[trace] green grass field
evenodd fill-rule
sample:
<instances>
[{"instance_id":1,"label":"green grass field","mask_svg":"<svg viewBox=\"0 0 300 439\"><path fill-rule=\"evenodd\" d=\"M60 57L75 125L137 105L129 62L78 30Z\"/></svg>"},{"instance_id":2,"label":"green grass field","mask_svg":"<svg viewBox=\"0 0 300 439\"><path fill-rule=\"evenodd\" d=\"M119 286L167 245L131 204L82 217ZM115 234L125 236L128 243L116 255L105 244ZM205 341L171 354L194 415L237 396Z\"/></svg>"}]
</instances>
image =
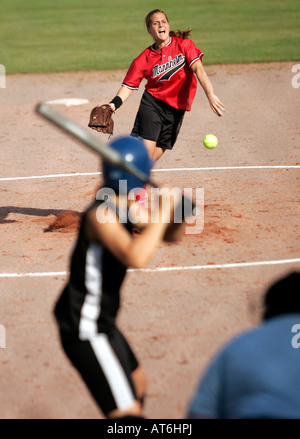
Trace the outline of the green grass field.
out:
<instances>
[{"instance_id":1,"label":"green grass field","mask_svg":"<svg viewBox=\"0 0 300 439\"><path fill-rule=\"evenodd\" d=\"M4 65L7 73L54 72L86 70L97 70L126 69L133 58L153 41L145 29L144 18L149 11L157 7L162 8L168 14L172 30L192 28L192 40L205 52L204 64L220 64L300 60L300 2L296 0L188 0L184 1L172 0L164 0L160 5L147 0L112 0L0 0L0 64Z\"/></svg>"}]
</instances>

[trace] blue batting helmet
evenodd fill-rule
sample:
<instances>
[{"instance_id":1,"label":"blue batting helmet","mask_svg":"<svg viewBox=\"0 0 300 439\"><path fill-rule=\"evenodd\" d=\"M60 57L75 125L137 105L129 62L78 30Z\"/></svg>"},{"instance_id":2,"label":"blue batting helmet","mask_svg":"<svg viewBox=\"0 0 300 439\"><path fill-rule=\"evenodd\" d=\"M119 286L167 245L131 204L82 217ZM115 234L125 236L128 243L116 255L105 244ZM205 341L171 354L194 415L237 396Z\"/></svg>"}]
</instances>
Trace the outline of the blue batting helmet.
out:
<instances>
[{"instance_id":1,"label":"blue batting helmet","mask_svg":"<svg viewBox=\"0 0 300 439\"><path fill-rule=\"evenodd\" d=\"M121 136L109 142L109 146L118 152L123 158L126 161L135 167L149 178L153 163L143 142L140 138L131 136ZM104 186L111 188L117 193L119 193L119 184L120 180L126 180L127 184L127 192L135 188L142 188L146 184L128 172L112 164L103 161L103 168Z\"/></svg>"}]
</instances>

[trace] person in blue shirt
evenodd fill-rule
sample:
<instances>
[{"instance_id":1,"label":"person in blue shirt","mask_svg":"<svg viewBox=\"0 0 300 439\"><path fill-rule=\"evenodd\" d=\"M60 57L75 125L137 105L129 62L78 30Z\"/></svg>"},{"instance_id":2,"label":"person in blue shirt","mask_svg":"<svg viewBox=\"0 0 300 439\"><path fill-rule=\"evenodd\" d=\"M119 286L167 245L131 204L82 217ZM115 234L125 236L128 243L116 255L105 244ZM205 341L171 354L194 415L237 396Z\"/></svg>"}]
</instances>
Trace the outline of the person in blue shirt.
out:
<instances>
[{"instance_id":1,"label":"person in blue shirt","mask_svg":"<svg viewBox=\"0 0 300 439\"><path fill-rule=\"evenodd\" d=\"M300 419L300 381L299 377L300 361L300 272L295 271L271 285L264 295L264 310L261 323L258 327L246 331L235 337L216 353L213 359L206 369L187 407L186 418L191 419L211 418L218 419Z\"/></svg>"}]
</instances>

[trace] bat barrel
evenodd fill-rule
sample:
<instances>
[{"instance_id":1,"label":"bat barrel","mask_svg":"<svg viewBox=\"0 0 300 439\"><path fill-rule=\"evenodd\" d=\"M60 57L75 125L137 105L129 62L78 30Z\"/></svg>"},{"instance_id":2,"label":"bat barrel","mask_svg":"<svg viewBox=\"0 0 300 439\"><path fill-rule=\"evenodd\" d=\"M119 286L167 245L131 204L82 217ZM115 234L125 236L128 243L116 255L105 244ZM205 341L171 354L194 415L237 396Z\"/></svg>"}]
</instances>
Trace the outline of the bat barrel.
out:
<instances>
[{"instance_id":1,"label":"bat barrel","mask_svg":"<svg viewBox=\"0 0 300 439\"><path fill-rule=\"evenodd\" d=\"M94 151L102 156L104 160L130 173L143 182L143 183L156 187L158 186L151 180L146 175L133 165L125 161L119 153L113 149L103 144L92 135L77 124L64 116L58 113L51 107L44 103L41 103L36 106L36 112L70 135L77 140L81 142Z\"/></svg>"},{"instance_id":2,"label":"bat barrel","mask_svg":"<svg viewBox=\"0 0 300 439\"><path fill-rule=\"evenodd\" d=\"M64 116L58 113L48 105L44 103L41 103L36 106L36 112L55 125L78 141L84 144L89 148L99 154L106 161L124 170L137 178L144 183L152 186L158 189L158 185L148 178L149 177L133 165L125 161L119 153L112 148L102 143L92 135L76 123L70 120ZM190 201L189 209L191 214L196 212L196 208L192 201Z\"/></svg>"}]
</instances>

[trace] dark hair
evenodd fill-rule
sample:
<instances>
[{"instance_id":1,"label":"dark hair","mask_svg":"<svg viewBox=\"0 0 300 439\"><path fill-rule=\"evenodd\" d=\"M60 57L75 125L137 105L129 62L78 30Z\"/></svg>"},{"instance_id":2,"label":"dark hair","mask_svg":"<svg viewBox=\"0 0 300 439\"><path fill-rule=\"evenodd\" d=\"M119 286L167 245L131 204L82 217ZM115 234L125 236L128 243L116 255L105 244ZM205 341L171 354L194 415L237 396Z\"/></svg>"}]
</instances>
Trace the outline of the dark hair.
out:
<instances>
[{"instance_id":1,"label":"dark hair","mask_svg":"<svg viewBox=\"0 0 300 439\"><path fill-rule=\"evenodd\" d=\"M264 308L263 319L265 320L277 316L284 314L291 313L300 313L300 272L294 271L287 276L281 279L270 286L265 295L264 300Z\"/></svg>"},{"instance_id":2,"label":"dark hair","mask_svg":"<svg viewBox=\"0 0 300 439\"><path fill-rule=\"evenodd\" d=\"M145 22L147 29L150 27L152 22L151 17L156 13L160 13L164 14L169 24L169 20L166 13L162 10L158 9L153 9L155 10L150 11L145 18ZM189 27L187 30L181 31L183 30L178 30L176 31L170 30L170 36L179 37L184 39L189 37L191 32L191 30Z\"/></svg>"}]
</instances>

